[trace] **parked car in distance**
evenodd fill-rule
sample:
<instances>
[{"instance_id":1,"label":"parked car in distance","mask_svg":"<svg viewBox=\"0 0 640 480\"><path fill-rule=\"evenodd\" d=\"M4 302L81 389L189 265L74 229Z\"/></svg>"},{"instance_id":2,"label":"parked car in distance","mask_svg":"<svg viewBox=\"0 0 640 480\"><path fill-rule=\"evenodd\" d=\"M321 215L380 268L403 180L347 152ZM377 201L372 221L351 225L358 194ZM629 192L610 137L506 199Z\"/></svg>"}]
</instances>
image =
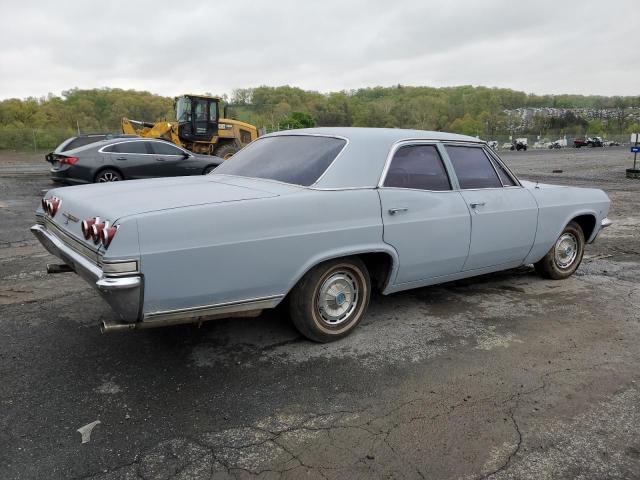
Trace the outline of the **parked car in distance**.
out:
<instances>
[{"instance_id":1,"label":"parked car in distance","mask_svg":"<svg viewBox=\"0 0 640 480\"><path fill-rule=\"evenodd\" d=\"M134 135L106 133L91 133L89 134L82 134L68 138L58 145L55 150L45 155L45 160L50 163L54 164L54 156L58 154L90 144L98 141L115 138L124 138L137 137Z\"/></svg>"},{"instance_id":2,"label":"parked car in distance","mask_svg":"<svg viewBox=\"0 0 640 480\"><path fill-rule=\"evenodd\" d=\"M54 153L52 157L53 162L50 171L53 182L72 184L101 183L134 179L175 176L200 175L209 173L224 161L216 156L194 154L163 140L134 137L116 137L95 142L58 153Z\"/></svg>"},{"instance_id":3,"label":"parked car in distance","mask_svg":"<svg viewBox=\"0 0 640 480\"><path fill-rule=\"evenodd\" d=\"M103 331L127 330L198 321L222 316L256 314L287 299L292 321L303 335L318 342L337 340L353 330L366 313L372 288L386 294L532 264L544 278L563 279L574 273L582 259L586 242L591 243L606 225L610 200L602 190L541 184L519 180L484 142L472 137L439 132L360 128L317 128L273 133L259 138L207 176L171 178L54 189L45 194L32 231L46 249L65 263L54 270L72 269L96 288L117 314L102 322Z\"/></svg>"},{"instance_id":4,"label":"parked car in distance","mask_svg":"<svg viewBox=\"0 0 640 480\"><path fill-rule=\"evenodd\" d=\"M526 151L528 147L528 140L525 136L521 138L516 138L513 142L510 147L510 150L514 150L519 151L521 150Z\"/></svg>"},{"instance_id":5,"label":"parked car in distance","mask_svg":"<svg viewBox=\"0 0 640 480\"><path fill-rule=\"evenodd\" d=\"M604 143L601 137L588 137L586 138L578 138L574 140L574 148L589 147L603 147Z\"/></svg>"}]
</instances>

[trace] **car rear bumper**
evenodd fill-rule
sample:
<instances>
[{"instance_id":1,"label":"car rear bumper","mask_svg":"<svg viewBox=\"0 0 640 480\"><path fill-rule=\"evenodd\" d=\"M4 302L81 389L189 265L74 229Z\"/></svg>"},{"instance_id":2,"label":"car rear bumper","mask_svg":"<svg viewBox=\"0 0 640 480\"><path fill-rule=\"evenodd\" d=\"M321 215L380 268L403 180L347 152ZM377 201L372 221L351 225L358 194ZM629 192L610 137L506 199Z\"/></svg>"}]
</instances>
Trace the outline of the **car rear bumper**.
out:
<instances>
[{"instance_id":1,"label":"car rear bumper","mask_svg":"<svg viewBox=\"0 0 640 480\"><path fill-rule=\"evenodd\" d=\"M52 181L57 183L61 183L73 185L91 183L87 181L70 175L73 170L69 168L65 169L61 169L57 167L50 168L50 176Z\"/></svg>"},{"instance_id":2,"label":"car rear bumper","mask_svg":"<svg viewBox=\"0 0 640 480\"><path fill-rule=\"evenodd\" d=\"M129 323L141 320L141 312L143 288L143 280L141 275L121 276L106 276L101 268L69 246L47 229L45 225L39 223L31 227L32 232L48 252L60 259L76 273L96 289L107 302L118 316L120 321Z\"/></svg>"}]
</instances>

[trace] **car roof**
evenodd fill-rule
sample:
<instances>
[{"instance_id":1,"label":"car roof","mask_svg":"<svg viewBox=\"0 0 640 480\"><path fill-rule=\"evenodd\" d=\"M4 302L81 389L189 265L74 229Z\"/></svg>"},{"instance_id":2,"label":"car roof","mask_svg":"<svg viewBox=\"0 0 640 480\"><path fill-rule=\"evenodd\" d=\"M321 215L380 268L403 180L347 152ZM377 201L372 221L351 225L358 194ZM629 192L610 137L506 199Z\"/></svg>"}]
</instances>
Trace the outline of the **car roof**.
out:
<instances>
[{"instance_id":1,"label":"car roof","mask_svg":"<svg viewBox=\"0 0 640 480\"><path fill-rule=\"evenodd\" d=\"M417 130L380 128L338 127L321 127L315 128L291 130L271 133L260 138L293 135L315 135L336 137L345 139L347 143L343 149L326 171L313 186L317 188L335 189L350 188L371 188L377 185L388 157L394 145L399 142L415 140L423 140L474 143L482 146L485 142L474 137L452 133Z\"/></svg>"},{"instance_id":2,"label":"car roof","mask_svg":"<svg viewBox=\"0 0 640 480\"><path fill-rule=\"evenodd\" d=\"M64 152L65 154L71 154L85 152L93 149L98 150L106 146L113 144L135 141L156 142L160 142L169 144L181 150L184 150L168 140L163 139L149 138L134 136L128 136L126 137L118 137L96 141Z\"/></svg>"},{"instance_id":3,"label":"car roof","mask_svg":"<svg viewBox=\"0 0 640 480\"><path fill-rule=\"evenodd\" d=\"M435 131L387 128L351 127L318 127L314 128L300 129L276 132L266 135L269 136L290 135L294 134L299 135L322 135L343 137L352 140L363 140L372 139L383 140L394 143L400 141L408 139L414 139L444 141L485 142L474 137L459 134Z\"/></svg>"}]
</instances>

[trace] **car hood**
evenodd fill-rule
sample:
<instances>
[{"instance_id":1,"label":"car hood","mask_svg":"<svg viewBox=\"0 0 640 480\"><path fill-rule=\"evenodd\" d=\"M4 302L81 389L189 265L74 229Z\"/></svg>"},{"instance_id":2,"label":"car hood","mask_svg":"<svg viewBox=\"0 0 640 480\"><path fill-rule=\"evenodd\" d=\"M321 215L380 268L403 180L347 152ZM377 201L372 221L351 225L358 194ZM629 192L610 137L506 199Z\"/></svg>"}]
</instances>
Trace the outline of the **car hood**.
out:
<instances>
[{"instance_id":1,"label":"car hood","mask_svg":"<svg viewBox=\"0 0 640 480\"><path fill-rule=\"evenodd\" d=\"M300 188L266 181L221 175L207 175L201 176L175 177L127 181L57 188L47 193L47 197L55 196L61 199L60 211L64 215L56 215L55 222L63 222L66 217L63 213L69 214L80 220L99 216L112 222L129 216L162 210L207 204L241 201L272 197L293 192Z\"/></svg>"}]
</instances>

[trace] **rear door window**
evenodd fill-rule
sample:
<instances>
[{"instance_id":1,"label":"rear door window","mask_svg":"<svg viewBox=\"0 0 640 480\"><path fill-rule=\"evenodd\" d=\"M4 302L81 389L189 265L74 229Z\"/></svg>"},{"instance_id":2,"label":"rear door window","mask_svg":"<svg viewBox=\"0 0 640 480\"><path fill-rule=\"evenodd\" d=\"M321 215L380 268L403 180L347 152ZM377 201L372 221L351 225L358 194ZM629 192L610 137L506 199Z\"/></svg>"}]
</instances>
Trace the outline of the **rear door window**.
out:
<instances>
[{"instance_id":1,"label":"rear door window","mask_svg":"<svg viewBox=\"0 0 640 480\"><path fill-rule=\"evenodd\" d=\"M480 147L457 146L447 145L446 149L458 179L461 189L499 188L503 186L502 182L488 157Z\"/></svg>"},{"instance_id":2,"label":"rear door window","mask_svg":"<svg viewBox=\"0 0 640 480\"><path fill-rule=\"evenodd\" d=\"M184 156L184 152L178 148L168 143L162 142L150 142L153 153L160 155L165 155Z\"/></svg>"},{"instance_id":3,"label":"rear door window","mask_svg":"<svg viewBox=\"0 0 640 480\"><path fill-rule=\"evenodd\" d=\"M517 186L514 180L504 167L496 158L491 156L492 162L499 176L503 186Z\"/></svg>"},{"instance_id":4,"label":"rear door window","mask_svg":"<svg viewBox=\"0 0 640 480\"><path fill-rule=\"evenodd\" d=\"M445 168L436 147L432 145L410 145L399 148L395 153L384 181L384 186L389 187L415 189L438 191L451 190L451 185Z\"/></svg>"},{"instance_id":5,"label":"rear door window","mask_svg":"<svg viewBox=\"0 0 640 480\"><path fill-rule=\"evenodd\" d=\"M151 142L137 141L130 142L119 143L109 146L104 149L104 152L113 153L140 154L147 154L152 153L148 144Z\"/></svg>"}]
</instances>

